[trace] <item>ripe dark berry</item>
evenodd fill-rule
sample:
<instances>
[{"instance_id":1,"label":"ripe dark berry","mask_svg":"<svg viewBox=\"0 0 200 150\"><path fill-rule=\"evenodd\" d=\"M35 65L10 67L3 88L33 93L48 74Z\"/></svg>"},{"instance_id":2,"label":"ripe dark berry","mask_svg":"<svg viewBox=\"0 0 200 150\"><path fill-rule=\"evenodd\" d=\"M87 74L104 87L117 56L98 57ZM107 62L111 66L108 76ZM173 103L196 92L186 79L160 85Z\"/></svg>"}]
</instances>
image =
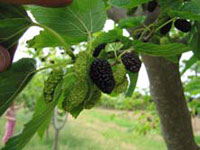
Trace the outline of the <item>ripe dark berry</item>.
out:
<instances>
[{"instance_id":1,"label":"ripe dark berry","mask_svg":"<svg viewBox=\"0 0 200 150\"><path fill-rule=\"evenodd\" d=\"M105 50L106 44L107 43L101 43L103 44L98 45L95 49L93 53L93 57L98 57L100 53L104 48Z\"/></svg>"},{"instance_id":2,"label":"ripe dark berry","mask_svg":"<svg viewBox=\"0 0 200 150\"><path fill-rule=\"evenodd\" d=\"M170 22L164 26L160 29L160 33L163 35L167 34L171 29L172 25L172 22ZM167 18L169 19L165 21L168 21L172 18Z\"/></svg>"},{"instance_id":3,"label":"ripe dark berry","mask_svg":"<svg viewBox=\"0 0 200 150\"><path fill-rule=\"evenodd\" d=\"M158 5L158 3L154 0L152 1L150 1L147 6L147 10L150 12L153 12L156 8Z\"/></svg>"},{"instance_id":4,"label":"ripe dark berry","mask_svg":"<svg viewBox=\"0 0 200 150\"><path fill-rule=\"evenodd\" d=\"M174 22L176 23L174 24L177 29L183 32L185 32L185 33L190 31L191 29L191 23L184 19L178 19Z\"/></svg>"},{"instance_id":5,"label":"ripe dark berry","mask_svg":"<svg viewBox=\"0 0 200 150\"><path fill-rule=\"evenodd\" d=\"M139 58L135 53L131 52L128 52L126 53L121 56L121 59L123 63L124 64L126 69L131 72L134 73L140 72L139 71L141 67L141 62Z\"/></svg>"},{"instance_id":6,"label":"ripe dark berry","mask_svg":"<svg viewBox=\"0 0 200 150\"><path fill-rule=\"evenodd\" d=\"M102 92L109 94L112 92L115 87L115 83L116 85L114 78L111 66L107 60L100 59L96 59L91 65L90 70L90 77L91 79L97 86Z\"/></svg>"}]
</instances>

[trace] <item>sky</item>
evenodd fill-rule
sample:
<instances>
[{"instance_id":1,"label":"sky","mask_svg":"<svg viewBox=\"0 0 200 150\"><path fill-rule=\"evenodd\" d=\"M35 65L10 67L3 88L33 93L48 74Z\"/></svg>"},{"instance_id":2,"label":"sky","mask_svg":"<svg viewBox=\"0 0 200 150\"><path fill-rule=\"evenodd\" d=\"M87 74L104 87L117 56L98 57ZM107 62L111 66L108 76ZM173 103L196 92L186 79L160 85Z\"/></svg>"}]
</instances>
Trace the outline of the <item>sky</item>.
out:
<instances>
[{"instance_id":1,"label":"sky","mask_svg":"<svg viewBox=\"0 0 200 150\"><path fill-rule=\"evenodd\" d=\"M36 35L38 35L41 29L37 27L31 27L31 28L27 30L27 31L20 40L19 42L19 46L16 53L14 60L15 61L16 61L22 58L26 57L30 57L26 52L27 48L26 47L26 41L30 40L31 39ZM149 82L146 70L144 66L144 64L143 63L139 74L139 78L137 84L137 88L140 89L145 89L149 87ZM105 23L104 31L108 31L114 28L114 22L111 20L107 20L106 25ZM183 53L182 60L186 60L190 58L193 55L191 54L193 53L189 52L184 54ZM189 72L188 70L182 78L182 81L184 81L188 78L186 77L191 74L190 70ZM124 36L128 36L129 34L124 29Z\"/></svg>"}]
</instances>

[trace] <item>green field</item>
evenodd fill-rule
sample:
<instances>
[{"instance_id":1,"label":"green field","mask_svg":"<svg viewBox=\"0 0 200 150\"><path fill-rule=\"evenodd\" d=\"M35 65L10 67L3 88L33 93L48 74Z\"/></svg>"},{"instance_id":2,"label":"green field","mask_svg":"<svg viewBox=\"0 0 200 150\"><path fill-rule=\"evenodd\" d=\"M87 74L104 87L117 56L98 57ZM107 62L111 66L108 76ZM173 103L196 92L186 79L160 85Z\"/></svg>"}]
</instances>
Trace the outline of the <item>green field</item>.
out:
<instances>
[{"instance_id":1,"label":"green field","mask_svg":"<svg viewBox=\"0 0 200 150\"><path fill-rule=\"evenodd\" d=\"M89 111L85 111L80 115L78 119L74 119L70 116L68 121L65 127L61 132L59 142L59 150L165 150L165 145L162 138L159 133L155 133L151 132L145 135L142 135L134 132L133 124L135 120L132 112L118 111L112 110L98 109L94 109ZM48 142L45 137L41 140L38 136L35 136L25 149L26 150L48 150L52 149L53 137L54 131L52 127L50 129L50 138ZM31 114L27 114L24 110L20 110L17 115L18 119L16 132L20 131L23 123L31 118ZM0 121L0 126L4 127L5 120L2 118ZM2 127L0 131L0 135L2 138L3 131Z\"/></svg>"}]
</instances>

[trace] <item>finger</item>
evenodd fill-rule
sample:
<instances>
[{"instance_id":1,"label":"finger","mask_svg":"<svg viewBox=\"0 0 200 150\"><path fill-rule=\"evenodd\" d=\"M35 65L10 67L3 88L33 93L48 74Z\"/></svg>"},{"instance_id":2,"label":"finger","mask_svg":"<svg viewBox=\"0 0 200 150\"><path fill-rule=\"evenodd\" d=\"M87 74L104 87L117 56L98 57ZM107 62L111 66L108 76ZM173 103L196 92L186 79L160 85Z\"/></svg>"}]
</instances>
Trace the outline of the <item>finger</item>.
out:
<instances>
[{"instance_id":1,"label":"finger","mask_svg":"<svg viewBox=\"0 0 200 150\"><path fill-rule=\"evenodd\" d=\"M4 71L10 66L11 62L10 54L9 54L8 50L1 46L0 47L0 72L3 72Z\"/></svg>"}]
</instances>

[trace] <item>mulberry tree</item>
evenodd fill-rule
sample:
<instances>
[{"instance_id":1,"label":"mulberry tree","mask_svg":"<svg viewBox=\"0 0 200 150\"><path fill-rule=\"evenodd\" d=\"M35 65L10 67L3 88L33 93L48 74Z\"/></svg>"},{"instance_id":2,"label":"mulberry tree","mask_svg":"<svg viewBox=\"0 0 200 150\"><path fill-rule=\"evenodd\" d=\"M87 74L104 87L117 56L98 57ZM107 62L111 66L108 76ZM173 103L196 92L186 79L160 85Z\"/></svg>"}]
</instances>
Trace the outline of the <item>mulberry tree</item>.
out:
<instances>
[{"instance_id":1,"label":"mulberry tree","mask_svg":"<svg viewBox=\"0 0 200 150\"><path fill-rule=\"evenodd\" d=\"M183 53L190 51L193 53L192 62L200 60L200 48L199 44L200 24L200 7L199 0L152 0L62 0L56 1L44 0L32 1L18 0L14 1L8 0L0 0L0 81L4 84L0 84L0 115L2 115L11 105L15 99L37 73L45 70L50 73L44 82L44 89L40 93L42 98L37 100L35 111L31 120L25 124L22 132L9 139L5 146L0 150L22 150L31 139L35 133L41 130L40 126L49 125L45 123L51 119L53 110L57 108L70 113L73 117L77 118L82 111L93 108L101 99L101 93L110 94L114 96L118 95L122 93L127 97L131 97L134 92L142 63L144 63L147 70L150 82L150 89L152 97L156 104L162 127L162 131L168 150L197 150L198 148L194 140L189 112L186 103L179 71L179 62ZM26 42L28 48L36 50L36 58L43 52L44 48L57 49L63 55L63 59L58 61L56 58L50 60L44 57L40 58L42 63L49 61L52 63L38 68L34 58L24 58L14 63L12 62L19 40L26 31L33 26L42 29L39 34ZM116 23L113 29L107 32L102 30L108 17ZM123 34L124 29L130 33L128 37ZM34 19L30 18L27 12L28 11L33 15ZM84 48L80 48L80 43L84 43ZM191 66L186 65L185 71Z\"/></svg>"}]
</instances>

